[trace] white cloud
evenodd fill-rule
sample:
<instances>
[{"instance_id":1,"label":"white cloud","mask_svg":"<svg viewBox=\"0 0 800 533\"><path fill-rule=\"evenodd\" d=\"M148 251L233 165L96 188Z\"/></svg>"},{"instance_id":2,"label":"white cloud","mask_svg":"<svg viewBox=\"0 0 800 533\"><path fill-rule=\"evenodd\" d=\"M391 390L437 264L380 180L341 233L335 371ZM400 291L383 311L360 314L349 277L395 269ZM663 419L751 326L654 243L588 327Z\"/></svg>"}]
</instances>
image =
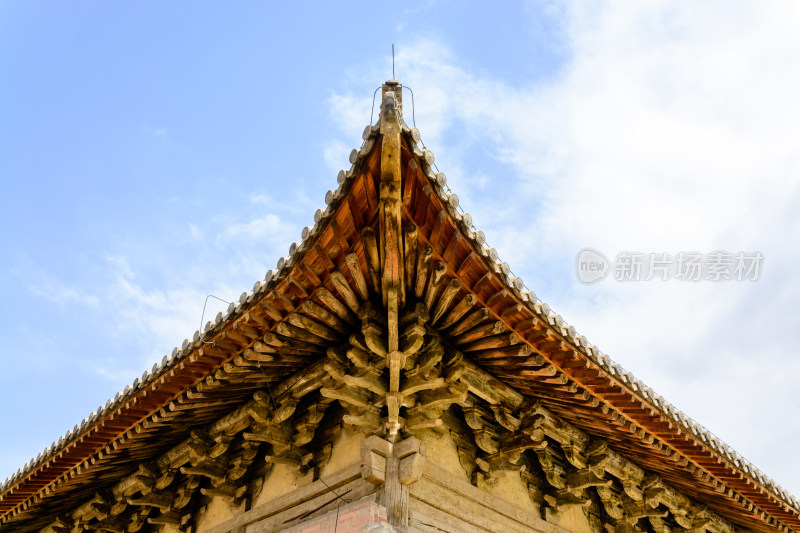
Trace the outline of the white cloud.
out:
<instances>
[{"instance_id":1,"label":"white cloud","mask_svg":"<svg viewBox=\"0 0 800 533\"><path fill-rule=\"evenodd\" d=\"M22 283L31 294L48 300L61 306L80 305L91 307L97 307L100 301L98 296L78 286L64 282L50 275L29 257L19 257L17 266L11 269L12 274Z\"/></svg>"},{"instance_id":2,"label":"white cloud","mask_svg":"<svg viewBox=\"0 0 800 533\"><path fill-rule=\"evenodd\" d=\"M112 363L107 366L100 366L95 363L94 370L95 375L99 376L115 384L118 388L122 388L131 382L131 376L136 376L142 370L138 367L132 368L128 367L124 368L119 368L118 363Z\"/></svg>"},{"instance_id":3,"label":"white cloud","mask_svg":"<svg viewBox=\"0 0 800 533\"><path fill-rule=\"evenodd\" d=\"M436 41L421 41L400 50L406 83L415 90L418 127L456 193L506 261L543 297L586 335L667 398L714 431L793 492L800 492L800 466L793 466L788 443L800 440L794 378L800 370L797 336L800 252L791 239L800 231L800 194L796 179L800 158L800 108L795 103L800 80L800 46L793 24L800 8L794 3L697 4L680 2L567 4L564 12L571 59L553 79L515 86L477 74ZM762 279L753 283L605 282L589 287L577 284L572 269L576 252L591 245L612 256L623 249L658 252L730 250L762 251L766 257ZM334 116L343 123L343 136L355 130L355 118L336 110L362 104L359 98L337 95ZM492 177L468 163L474 150L484 150L496 157L496 172ZM406 121L410 121L410 98L404 100Z\"/></svg>"},{"instance_id":4,"label":"white cloud","mask_svg":"<svg viewBox=\"0 0 800 533\"><path fill-rule=\"evenodd\" d=\"M250 203L254 205L271 205L273 202L272 198L267 195L263 194L252 194L249 198Z\"/></svg>"},{"instance_id":5,"label":"white cloud","mask_svg":"<svg viewBox=\"0 0 800 533\"><path fill-rule=\"evenodd\" d=\"M192 223L188 223L189 234L191 241L203 241L204 236L201 228L197 225Z\"/></svg>"},{"instance_id":6,"label":"white cloud","mask_svg":"<svg viewBox=\"0 0 800 533\"><path fill-rule=\"evenodd\" d=\"M145 134L150 135L162 143L168 141L168 132L166 127L161 126L143 125L142 129Z\"/></svg>"},{"instance_id":7,"label":"white cloud","mask_svg":"<svg viewBox=\"0 0 800 533\"><path fill-rule=\"evenodd\" d=\"M232 223L223 228L217 237L217 245L223 245L238 241L251 242L257 241L262 243L265 242L274 243L276 242L285 243L288 236L300 234L293 225L285 222L276 214L268 213L261 217L242 223Z\"/></svg>"},{"instance_id":8,"label":"white cloud","mask_svg":"<svg viewBox=\"0 0 800 533\"><path fill-rule=\"evenodd\" d=\"M127 338L134 332L139 338L147 340L137 364L132 364L132 377L168 352L181 340L177 335L189 335L201 327L201 317L204 323L228 306L210 298L203 318L201 314L206 295L197 284L184 286L171 290L146 289L135 282L135 274L124 257L109 258L117 273L114 282L105 289L105 305L113 315L109 321L119 334ZM110 379L115 379L129 371L121 371L115 366L119 363L114 361L109 368L100 366L95 369L98 374ZM216 284L210 289L210 293L229 299L238 294L237 289L226 285Z\"/></svg>"},{"instance_id":9,"label":"white cloud","mask_svg":"<svg viewBox=\"0 0 800 533\"><path fill-rule=\"evenodd\" d=\"M181 341L178 335L189 335L200 327L201 315L206 294L201 287L206 283L209 291L229 299L237 298L241 288L232 287L222 282L185 282L175 289L167 290L153 288L153 279L145 276L148 289L136 281L136 271L127 258L120 256L108 256L105 265L96 265L95 279L77 282L76 289L49 274L31 259L23 261L24 268L19 268L16 274L33 295L72 309L80 316L82 325L94 324L98 329L96 341L112 346L118 341L124 342L128 350L136 356L132 359L123 361L106 353L96 354L90 349L72 360L72 365L79 365L122 388ZM50 368L64 357L62 343L54 343L37 331L27 363ZM205 314L205 320L213 320L215 314L227 306L211 300ZM74 338L69 334L65 341L73 342Z\"/></svg>"},{"instance_id":10,"label":"white cloud","mask_svg":"<svg viewBox=\"0 0 800 533\"><path fill-rule=\"evenodd\" d=\"M99 298L94 295L85 293L75 288L64 285L53 279L48 277L44 277L39 280L38 284L30 286L29 289L32 293L38 296L44 297L60 305L76 303L93 307L97 306L99 302Z\"/></svg>"},{"instance_id":11,"label":"white cloud","mask_svg":"<svg viewBox=\"0 0 800 533\"><path fill-rule=\"evenodd\" d=\"M349 168L349 157L350 151L356 147L347 145L343 142L339 140L331 140L323 147L323 156L326 166L330 170L329 175L335 175L340 170L344 168Z\"/></svg>"}]
</instances>

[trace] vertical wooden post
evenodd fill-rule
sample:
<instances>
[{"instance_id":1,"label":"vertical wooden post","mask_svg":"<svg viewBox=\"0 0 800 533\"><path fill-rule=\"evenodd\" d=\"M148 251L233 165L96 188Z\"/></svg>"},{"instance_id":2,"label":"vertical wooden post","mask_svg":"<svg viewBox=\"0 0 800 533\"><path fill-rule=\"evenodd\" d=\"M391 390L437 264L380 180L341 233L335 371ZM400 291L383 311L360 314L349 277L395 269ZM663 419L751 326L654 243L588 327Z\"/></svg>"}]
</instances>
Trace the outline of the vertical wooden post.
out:
<instances>
[{"instance_id":1,"label":"vertical wooden post","mask_svg":"<svg viewBox=\"0 0 800 533\"><path fill-rule=\"evenodd\" d=\"M405 363L405 354L399 351L399 310L405 306L405 284L403 238L401 227L402 210L401 187L401 130L400 123L402 95L400 84L393 81L384 84L381 108L381 119L380 132L382 136L380 193L380 223L381 281L383 304L387 311L387 363L390 373L390 388L387 398L388 417L386 429L392 442L397 439L402 425L399 416L400 403L399 396L400 371Z\"/></svg>"},{"instance_id":2,"label":"vertical wooden post","mask_svg":"<svg viewBox=\"0 0 800 533\"><path fill-rule=\"evenodd\" d=\"M407 531L409 520L409 485L421 479L425 460L425 446L419 439L412 437L393 443L374 435L365 439L361 445L362 467L362 477L369 482L383 485L378 501L386 508L389 523L400 531Z\"/></svg>"},{"instance_id":3,"label":"vertical wooden post","mask_svg":"<svg viewBox=\"0 0 800 533\"><path fill-rule=\"evenodd\" d=\"M402 212L401 169L401 132L400 121L402 101L401 85L396 82L389 82L383 85L383 100L381 106L381 121L380 132L382 136L380 194L380 246L382 253L382 284L384 305L387 305L387 290L391 285L397 288L397 298L401 308L405 303L404 268L401 223Z\"/></svg>"}]
</instances>

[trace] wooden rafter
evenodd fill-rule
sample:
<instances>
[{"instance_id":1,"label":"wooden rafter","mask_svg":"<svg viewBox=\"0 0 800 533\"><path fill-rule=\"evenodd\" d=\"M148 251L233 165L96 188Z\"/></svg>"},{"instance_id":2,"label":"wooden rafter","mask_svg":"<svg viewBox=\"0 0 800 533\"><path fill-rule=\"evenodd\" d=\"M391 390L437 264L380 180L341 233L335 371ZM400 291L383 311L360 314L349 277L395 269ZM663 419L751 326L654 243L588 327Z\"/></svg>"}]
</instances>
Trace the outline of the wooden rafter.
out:
<instances>
[{"instance_id":1,"label":"wooden rafter","mask_svg":"<svg viewBox=\"0 0 800 533\"><path fill-rule=\"evenodd\" d=\"M729 531L731 522L762 531L800 529L799 511L670 414L603 361L540 303L529 300L464 217L452 209L452 200L433 176L428 156L421 151L402 120L402 94L398 83L384 86L380 126L369 130L364 147L354 155L354 165L291 257L280 261L278 270L207 331L195 337L94 418L86 422L0 494L0 524L27 524L23 531L42 527L36 513L47 506L56 514L90 504L73 517L112 531L119 527L112 513L103 518L96 508L114 503L93 500L97 484L113 488L132 500L156 493L152 502L129 503L132 521L186 525L187 494L241 499L255 493L266 459L257 470L247 460L252 451L305 469L325 462L325 452L306 448L319 437L335 403L342 423L386 436L392 444L423 430L468 432L459 450L478 485L492 485L495 472L528 463L532 498L551 509L588 505L596 498L621 531L638 520L648 520L654 530L662 530L665 511L682 527ZM242 442L197 434L188 446L177 442L195 428L210 425L235 433ZM157 460L180 472L178 480L142 472L143 461ZM143 511L170 497L170 510L153 517ZM703 514L680 490L714 509ZM289 438L281 425L280 417L292 424ZM268 403L264 388L273 392L278 405ZM612 478L624 488L621 492L607 485ZM648 489L662 499L643 498Z\"/></svg>"}]
</instances>

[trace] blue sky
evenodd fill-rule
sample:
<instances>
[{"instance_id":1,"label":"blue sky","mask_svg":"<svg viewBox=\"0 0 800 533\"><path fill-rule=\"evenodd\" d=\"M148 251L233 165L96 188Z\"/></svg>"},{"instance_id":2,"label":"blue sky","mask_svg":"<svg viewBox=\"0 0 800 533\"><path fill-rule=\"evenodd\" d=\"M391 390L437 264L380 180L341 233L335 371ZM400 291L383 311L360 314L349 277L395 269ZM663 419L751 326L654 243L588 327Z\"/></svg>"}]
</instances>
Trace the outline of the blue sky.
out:
<instances>
[{"instance_id":1,"label":"blue sky","mask_svg":"<svg viewBox=\"0 0 800 533\"><path fill-rule=\"evenodd\" d=\"M633 3L507 2L500 9L476 2L379 3L375 2L5 2L0 5L0 257L2 309L0 476L3 480L198 329L206 294L232 301L265 275L312 220L369 120L373 90L391 76L391 43L397 47L396 76L414 90L416 125L478 228L533 291L605 352L797 495L800 491L800 470L793 445L800 437L798 413L800 254L796 242L799 231L800 110L795 98L800 84L800 40L795 36L796 3L666 2ZM605 281L587 286L576 280L575 257L587 245L604 252L761 251L765 257L761 278L754 282ZM206 321L225 306L210 301Z\"/></svg>"}]
</instances>

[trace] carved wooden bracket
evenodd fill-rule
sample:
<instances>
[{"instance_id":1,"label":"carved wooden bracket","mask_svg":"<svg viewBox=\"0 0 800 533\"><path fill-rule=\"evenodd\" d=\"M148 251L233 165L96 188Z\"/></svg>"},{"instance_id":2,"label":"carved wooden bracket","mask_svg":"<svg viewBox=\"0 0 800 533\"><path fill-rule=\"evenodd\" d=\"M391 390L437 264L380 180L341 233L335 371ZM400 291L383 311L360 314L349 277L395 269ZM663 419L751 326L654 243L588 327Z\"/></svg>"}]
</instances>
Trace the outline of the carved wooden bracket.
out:
<instances>
[{"instance_id":1,"label":"carved wooden bracket","mask_svg":"<svg viewBox=\"0 0 800 533\"><path fill-rule=\"evenodd\" d=\"M425 459L425 444L414 436L395 443L389 441L374 435L365 439L361 445L362 467L362 476L366 481L376 484L383 484L383 489L378 501L385 506L390 524L405 531L408 526L408 485L420 480L422 476Z\"/></svg>"},{"instance_id":2,"label":"carved wooden bracket","mask_svg":"<svg viewBox=\"0 0 800 533\"><path fill-rule=\"evenodd\" d=\"M415 437L410 437L394 444L389 441L374 435L365 439L361 445L362 469L362 477L369 482L376 484L385 483L390 460L398 460L398 479L401 485L408 485L420 479L422 475L422 469L424 465L424 443Z\"/></svg>"},{"instance_id":3,"label":"carved wooden bracket","mask_svg":"<svg viewBox=\"0 0 800 533\"><path fill-rule=\"evenodd\" d=\"M374 305L370 300L359 305L357 314L361 321L361 330L349 336L349 347L329 348L324 367L333 384L321 387L320 393L324 398L341 403L347 412L343 419L345 423L360 427L372 432L381 431L393 440L401 439L401 433L429 428L439 428L442 424L440 416L451 404L463 401L467 394L467 386L456 381L460 374L456 369L462 357L458 352L447 351L438 335L425 327L429 316L427 307L420 301L395 317ZM394 327L398 332L397 340L393 340L391 332Z\"/></svg>"}]
</instances>

